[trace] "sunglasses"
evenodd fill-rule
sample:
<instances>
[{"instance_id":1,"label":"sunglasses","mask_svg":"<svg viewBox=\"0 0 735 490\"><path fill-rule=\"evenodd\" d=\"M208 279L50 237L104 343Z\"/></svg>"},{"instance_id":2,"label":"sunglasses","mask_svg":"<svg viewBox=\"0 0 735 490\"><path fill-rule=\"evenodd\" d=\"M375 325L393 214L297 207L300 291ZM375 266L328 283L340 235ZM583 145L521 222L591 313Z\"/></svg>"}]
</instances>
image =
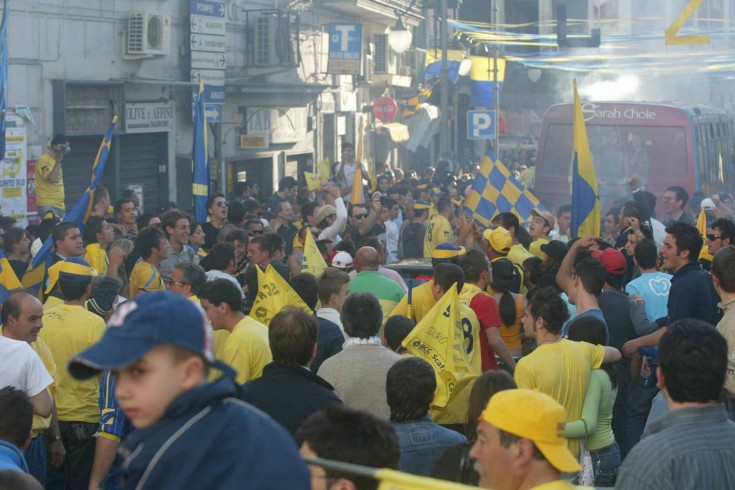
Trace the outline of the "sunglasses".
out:
<instances>
[{"instance_id":1,"label":"sunglasses","mask_svg":"<svg viewBox=\"0 0 735 490\"><path fill-rule=\"evenodd\" d=\"M226 207L229 205L224 201L219 201L221 202L217 202L216 205L218 207Z\"/></svg>"},{"instance_id":2,"label":"sunglasses","mask_svg":"<svg viewBox=\"0 0 735 490\"><path fill-rule=\"evenodd\" d=\"M264 230L251 230L248 232L252 235L262 235L264 232Z\"/></svg>"},{"instance_id":3,"label":"sunglasses","mask_svg":"<svg viewBox=\"0 0 735 490\"><path fill-rule=\"evenodd\" d=\"M358 219L363 219L367 217L368 216L365 212L365 214L359 214L353 215L353 218Z\"/></svg>"},{"instance_id":4,"label":"sunglasses","mask_svg":"<svg viewBox=\"0 0 735 490\"><path fill-rule=\"evenodd\" d=\"M721 237L723 236L717 236L713 234L707 234L706 236L707 240L712 241L723 238Z\"/></svg>"},{"instance_id":5,"label":"sunglasses","mask_svg":"<svg viewBox=\"0 0 735 490\"><path fill-rule=\"evenodd\" d=\"M180 282L178 281L169 280L165 283L170 286L174 285L183 286L187 285L187 283Z\"/></svg>"}]
</instances>

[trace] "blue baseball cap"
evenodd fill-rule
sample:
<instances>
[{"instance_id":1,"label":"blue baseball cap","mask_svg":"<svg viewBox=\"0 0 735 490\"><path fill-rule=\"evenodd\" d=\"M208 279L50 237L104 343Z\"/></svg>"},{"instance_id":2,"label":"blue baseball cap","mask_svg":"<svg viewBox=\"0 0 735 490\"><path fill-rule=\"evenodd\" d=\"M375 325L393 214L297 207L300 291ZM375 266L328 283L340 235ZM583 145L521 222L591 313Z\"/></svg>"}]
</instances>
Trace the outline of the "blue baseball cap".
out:
<instances>
[{"instance_id":1,"label":"blue baseball cap","mask_svg":"<svg viewBox=\"0 0 735 490\"><path fill-rule=\"evenodd\" d=\"M68 364L69 374L78 379L84 379L97 375L100 371L120 369L132 364L157 346L165 344L181 347L200 355L211 365L215 365L213 349L213 332L203 309L187 298L168 292L155 292L143 294L122 304L108 322L106 332L100 341L73 357Z\"/></svg>"}]
</instances>

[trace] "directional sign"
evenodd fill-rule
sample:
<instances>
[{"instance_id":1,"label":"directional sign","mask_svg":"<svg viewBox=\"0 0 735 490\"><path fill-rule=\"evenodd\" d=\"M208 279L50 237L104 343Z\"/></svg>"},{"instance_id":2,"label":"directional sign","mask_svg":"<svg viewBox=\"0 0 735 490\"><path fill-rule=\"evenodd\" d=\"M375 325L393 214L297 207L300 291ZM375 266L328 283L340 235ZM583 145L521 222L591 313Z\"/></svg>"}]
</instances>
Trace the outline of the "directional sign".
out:
<instances>
[{"instance_id":1,"label":"directional sign","mask_svg":"<svg viewBox=\"0 0 735 490\"><path fill-rule=\"evenodd\" d=\"M225 18L225 4L224 0L191 0L190 5L191 15Z\"/></svg>"},{"instance_id":2,"label":"directional sign","mask_svg":"<svg viewBox=\"0 0 735 490\"><path fill-rule=\"evenodd\" d=\"M226 36L219 36L200 34L191 34L190 39L190 44L192 51L198 51L217 52L226 53Z\"/></svg>"},{"instance_id":3,"label":"directional sign","mask_svg":"<svg viewBox=\"0 0 735 490\"><path fill-rule=\"evenodd\" d=\"M197 82L201 79L206 85L221 86L225 85L225 70L211 70L191 69L191 80Z\"/></svg>"},{"instance_id":4,"label":"directional sign","mask_svg":"<svg viewBox=\"0 0 735 490\"><path fill-rule=\"evenodd\" d=\"M361 72L361 40L362 24L338 24L334 23L329 25L329 47L327 72L335 74L350 74L359 75Z\"/></svg>"},{"instance_id":5,"label":"directional sign","mask_svg":"<svg viewBox=\"0 0 735 490\"><path fill-rule=\"evenodd\" d=\"M472 110L467 112L467 139L473 140L488 139L493 139L495 136L496 112L492 110Z\"/></svg>"},{"instance_id":6,"label":"directional sign","mask_svg":"<svg viewBox=\"0 0 735 490\"><path fill-rule=\"evenodd\" d=\"M206 103L205 106L205 111L207 122L221 122L221 112L222 106L218 104L210 104Z\"/></svg>"},{"instance_id":7,"label":"directional sign","mask_svg":"<svg viewBox=\"0 0 735 490\"><path fill-rule=\"evenodd\" d=\"M226 67L226 59L224 53L212 53L195 51L191 53L191 69L205 69L224 70Z\"/></svg>"},{"instance_id":8,"label":"directional sign","mask_svg":"<svg viewBox=\"0 0 735 490\"><path fill-rule=\"evenodd\" d=\"M226 33L226 25L224 19L195 15L190 15L191 33L219 35L224 36Z\"/></svg>"}]
</instances>

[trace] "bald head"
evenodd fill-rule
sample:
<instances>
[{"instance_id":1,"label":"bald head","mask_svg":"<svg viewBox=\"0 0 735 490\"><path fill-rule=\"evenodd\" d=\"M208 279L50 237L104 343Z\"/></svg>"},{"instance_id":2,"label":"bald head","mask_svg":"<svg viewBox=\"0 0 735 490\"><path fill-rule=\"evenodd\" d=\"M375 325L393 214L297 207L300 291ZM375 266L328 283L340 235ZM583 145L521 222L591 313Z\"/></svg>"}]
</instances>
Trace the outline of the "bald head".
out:
<instances>
[{"instance_id":1,"label":"bald head","mask_svg":"<svg viewBox=\"0 0 735 490\"><path fill-rule=\"evenodd\" d=\"M5 336L19 341L32 342L36 341L42 325L43 309L42 305L36 297L23 291L16 291L9 296L3 304L0 313L0 319L3 325L3 332Z\"/></svg>"},{"instance_id":2,"label":"bald head","mask_svg":"<svg viewBox=\"0 0 735 490\"><path fill-rule=\"evenodd\" d=\"M379 253L374 247L365 246L357 250L355 257L356 265L358 272L365 270L378 270L379 260Z\"/></svg>"}]
</instances>

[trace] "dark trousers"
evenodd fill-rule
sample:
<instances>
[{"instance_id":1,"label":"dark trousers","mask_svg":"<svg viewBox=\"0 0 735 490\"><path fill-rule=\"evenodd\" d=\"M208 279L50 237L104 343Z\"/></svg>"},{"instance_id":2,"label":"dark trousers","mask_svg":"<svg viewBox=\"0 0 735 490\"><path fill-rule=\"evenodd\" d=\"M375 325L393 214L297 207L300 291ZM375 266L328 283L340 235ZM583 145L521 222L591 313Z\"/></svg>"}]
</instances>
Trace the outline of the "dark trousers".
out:
<instances>
[{"instance_id":1,"label":"dark trousers","mask_svg":"<svg viewBox=\"0 0 735 490\"><path fill-rule=\"evenodd\" d=\"M87 490L95 453L96 440L94 436L98 429L98 424L94 423L59 421L59 429L66 452L66 458L64 464L61 468L54 468L48 463L47 468L47 490Z\"/></svg>"},{"instance_id":2,"label":"dark trousers","mask_svg":"<svg viewBox=\"0 0 735 490\"><path fill-rule=\"evenodd\" d=\"M24 453L29 469L29 473L41 483L42 487L46 487L46 449L43 434L42 434L32 439L31 444L25 449Z\"/></svg>"},{"instance_id":3,"label":"dark trousers","mask_svg":"<svg viewBox=\"0 0 735 490\"><path fill-rule=\"evenodd\" d=\"M628 409L628 415L626 453L629 451L639 442L647 421L653 399L659 391L655 386L647 386L646 380L639 377L632 389Z\"/></svg>"}]
</instances>

